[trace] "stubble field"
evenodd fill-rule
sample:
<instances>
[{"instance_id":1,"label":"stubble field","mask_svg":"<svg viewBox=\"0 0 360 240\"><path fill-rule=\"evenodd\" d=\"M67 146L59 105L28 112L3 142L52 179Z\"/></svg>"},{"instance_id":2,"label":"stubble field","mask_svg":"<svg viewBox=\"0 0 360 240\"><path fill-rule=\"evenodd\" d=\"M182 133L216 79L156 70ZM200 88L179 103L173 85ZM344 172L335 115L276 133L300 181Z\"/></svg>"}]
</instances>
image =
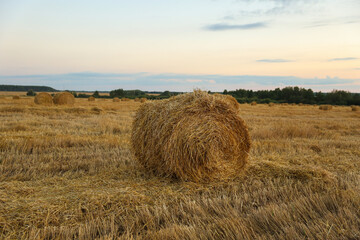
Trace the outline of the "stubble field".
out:
<instances>
[{"instance_id":1,"label":"stubble field","mask_svg":"<svg viewBox=\"0 0 360 240\"><path fill-rule=\"evenodd\" d=\"M158 177L146 172L134 159L130 151L130 139L132 118L140 102L113 102L109 100L98 100L89 103L86 99L76 99L75 106L41 106L33 104L33 97L14 100L9 97L2 97L0 104L0 239L202 239L360 239L360 112L352 112L350 107L336 107L328 111L319 110L317 106L265 105L241 104L241 115L248 125L252 140L252 147L248 166L236 179L226 182L199 183L185 182Z\"/></svg>"}]
</instances>

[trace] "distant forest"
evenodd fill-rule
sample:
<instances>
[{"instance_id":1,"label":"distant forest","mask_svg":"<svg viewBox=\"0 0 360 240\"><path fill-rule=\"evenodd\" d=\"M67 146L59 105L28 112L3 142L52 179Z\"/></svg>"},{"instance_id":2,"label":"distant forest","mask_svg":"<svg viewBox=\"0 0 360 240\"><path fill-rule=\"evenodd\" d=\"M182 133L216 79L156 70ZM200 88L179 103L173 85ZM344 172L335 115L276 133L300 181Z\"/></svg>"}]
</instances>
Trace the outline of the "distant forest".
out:
<instances>
[{"instance_id":1,"label":"distant forest","mask_svg":"<svg viewBox=\"0 0 360 240\"><path fill-rule=\"evenodd\" d=\"M281 89L277 88L274 90L263 90L255 91L251 90L239 89L234 91L230 91L224 90L223 94L227 94L231 95L236 98L238 102L243 103L249 103L255 101L258 103L268 103L272 102L279 103L293 103L316 104L321 104L344 105L360 105L360 93L351 93L346 91L338 90L334 90L328 93L314 92L310 89L301 88L297 87L286 87Z\"/></svg>"},{"instance_id":2,"label":"distant forest","mask_svg":"<svg viewBox=\"0 0 360 240\"><path fill-rule=\"evenodd\" d=\"M59 90L56 90L53 88L46 86L30 86L12 85L0 85L0 91L18 91L22 92L32 90L36 92L56 92Z\"/></svg>"},{"instance_id":3,"label":"distant forest","mask_svg":"<svg viewBox=\"0 0 360 240\"><path fill-rule=\"evenodd\" d=\"M334 90L328 93L319 92L315 92L311 89L307 89L298 87L286 87L281 89L277 88L274 90L261 90L257 91L241 89L230 91L225 90L221 93L233 96L239 103L249 103L254 101L258 103L268 103L272 102L277 103L292 103L315 104L347 105L360 105L360 94L341 90ZM92 95L86 94L81 91L68 91L74 94L75 97L86 98L93 96L97 98L111 98L115 97L124 98L136 98L161 99L165 99L182 93L184 92L172 92L168 91L160 92L149 92L138 90L131 90L117 89L109 92L109 96L99 94L99 91L95 91ZM36 92L55 92L60 91L53 88L45 86L29 86L7 85L0 85L0 91L21 91Z\"/></svg>"}]
</instances>

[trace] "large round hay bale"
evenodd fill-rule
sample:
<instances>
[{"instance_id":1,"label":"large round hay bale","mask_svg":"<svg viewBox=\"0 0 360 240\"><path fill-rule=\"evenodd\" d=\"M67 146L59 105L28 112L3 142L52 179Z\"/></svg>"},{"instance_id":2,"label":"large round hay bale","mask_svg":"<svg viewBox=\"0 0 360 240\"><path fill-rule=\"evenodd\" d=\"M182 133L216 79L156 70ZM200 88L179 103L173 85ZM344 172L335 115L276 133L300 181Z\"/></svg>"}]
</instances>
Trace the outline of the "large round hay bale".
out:
<instances>
[{"instance_id":1,"label":"large round hay bale","mask_svg":"<svg viewBox=\"0 0 360 240\"><path fill-rule=\"evenodd\" d=\"M253 101L252 103L251 101L251 106L253 106L257 105L257 102Z\"/></svg>"},{"instance_id":2,"label":"large round hay bale","mask_svg":"<svg viewBox=\"0 0 360 240\"><path fill-rule=\"evenodd\" d=\"M120 99L118 97L114 97L113 100L113 102L120 102Z\"/></svg>"},{"instance_id":3,"label":"large round hay bale","mask_svg":"<svg viewBox=\"0 0 360 240\"><path fill-rule=\"evenodd\" d=\"M52 96L48 93L44 92L40 92L42 93L39 93L35 96L34 101L35 104L47 105L51 105L53 104L53 100Z\"/></svg>"},{"instance_id":4,"label":"large round hay bale","mask_svg":"<svg viewBox=\"0 0 360 240\"><path fill-rule=\"evenodd\" d=\"M121 101L131 101L131 99L127 98L122 98Z\"/></svg>"},{"instance_id":5,"label":"large round hay bale","mask_svg":"<svg viewBox=\"0 0 360 240\"><path fill-rule=\"evenodd\" d=\"M267 105L270 107L274 106L275 104L272 102L271 102Z\"/></svg>"},{"instance_id":6,"label":"large round hay bale","mask_svg":"<svg viewBox=\"0 0 360 240\"><path fill-rule=\"evenodd\" d=\"M191 93L179 95L165 100L153 101L142 104L136 112L132 128L131 141L132 150L136 158L145 168L158 175L175 177L184 180L197 181L207 181L215 179L225 179L236 176L246 163L251 145L249 134L246 124L239 115L239 103L230 95L211 94L201 91Z\"/></svg>"},{"instance_id":7,"label":"large round hay bale","mask_svg":"<svg viewBox=\"0 0 360 240\"><path fill-rule=\"evenodd\" d=\"M74 94L72 94L68 92L64 92L60 93L57 93L53 98L54 103L60 105L73 105L75 103L75 99L73 95Z\"/></svg>"},{"instance_id":8,"label":"large round hay bale","mask_svg":"<svg viewBox=\"0 0 360 240\"><path fill-rule=\"evenodd\" d=\"M136 102L140 102L141 101L140 98L135 98L134 101Z\"/></svg>"},{"instance_id":9,"label":"large round hay bale","mask_svg":"<svg viewBox=\"0 0 360 240\"><path fill-rule=\"evenodd\" d=\"M148 100L145 98L141 98L140 101L142 103L146 102Z\"/></svg>"},{"instance_id":10,"label":"large round hay bale","mask_svg":"<svg viewBox=\"0 0 360 240\"><path fill-rule=\"evenodd\" d=\"M19 96L13 96L12 99L17 100L21 99L20 98Z\"/></svg>"},{"instance_id":11,"label":"large round hay bale","mask_svg":"<svg viewBox=\"0 0 360 240\"><path fill-rule=\"evenodd\" d=\"M91 96L88 98L88 101L95 101L95 97Z\"/></svg>"}]
</instances>

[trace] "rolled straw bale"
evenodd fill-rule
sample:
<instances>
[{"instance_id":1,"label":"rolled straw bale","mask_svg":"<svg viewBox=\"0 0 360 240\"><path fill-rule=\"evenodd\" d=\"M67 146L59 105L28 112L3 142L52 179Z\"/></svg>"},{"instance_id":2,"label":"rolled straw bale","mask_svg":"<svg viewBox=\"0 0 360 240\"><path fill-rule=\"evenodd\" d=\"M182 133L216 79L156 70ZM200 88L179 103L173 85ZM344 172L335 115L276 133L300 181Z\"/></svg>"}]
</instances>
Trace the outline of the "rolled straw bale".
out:
<instances>
[{"instance_id":1,"label":"rolled straw bale","mask_svg":"<svg viewBox=\"0 0 360 240\"><path fill-rule=\"evenodd\" d=\"M360 111L360 106L352 105L351 107L352 111Z\"/></svg>"},{"instance_id":2,"label":"rolled straw bale","mask_svg":"<svg viewBox=\"0 0 360 240\"><path fill-rule=\"evenodd\" d=\"M274 106L275 104L272 102L271 102L267 105L270 107Z\"/></svg>"},{"instance_id":3,"label":"rolled straw bale","mask_svg":"<svg viewBox=\"0 0 360 240\"><path fill-rule=\"evenodd\" d=\"M17 100L21 99L20 98L19 96L13 96L12 99Z\"/></svg>"},{"instance_id":4,"label":"rolled straw bale","mask_svg":"<svg viewBox=\"0 0 360 240\"><path fill-rule=\"evenodd\" d=\"M321 110L331 110L332 109L332 105L322 105L318 108Z\"/></svg>"},{"instance_id":5,"label":"rolled straw bale","mask_svg":"<svg viewBox=\"0 0 360 240\"><path fill-rule=\"evenodd\" d=\"M88 101L95 101L95 97L91 96L88 98Z\"/></svg>"},{"instance_id":6,"label":"rolled straw bale","mask_svg":"<svg viewBox=\"0 0 360 240\"><path fill-rule=\"evenodd\" d=\"M39 93L35 96L34 101L35 104L47 105L51 105L53 104L53 100L52 96L48 93L44 92L40 92L42 93Z\"/></svg>"},{"instance_id":7,"label":"rolled straw bale","mask_svg":"<svg viewBox=\"0 0 360 240\"><path fill-rule=\"evenodd\" d=\"M140 98L135 98L134 101L136 102L140 102Z\"/></svg>"},{"instance_id":8,"label":"rolled straw bale","mask_svg":"<svg viewBox=\"0 0 360 240\"><path fill-rule=\"evenodd\" d=\"M251 106L253 106L257 105L257 102L253 101L252 103L251 101Z\"/></svg>"},{"instance_id":9,"label":"rolled straw bale","mask_svg":"<svg viewBox=\"0 0 360 240\"><path fill-rule=\"evenodd\" d=\"M131 101L131 99L127 98L122 98L121 101Z\"/></svg>"},{"instance_id":10,"label":"rolled straw bale","mask_svg":"<svg viewBox=\"0 0 360 240\"><path fill-rule=\"evenodd\" d=\"M146 169L159 175L178 178L182 180L199 181L207 181L217 179L226 179L236 176L246 163L251 145L250 137L246 124L239 115L239 103L230 95L212 94L197 90L192 93L182 94L165 100L153 101L142 104L137 111L133 123L131 137L131 148L136 158Z\"/></svg>"},{"instance_id":11,"label":"rolled straw bale","mask_svg":"<svg viewBox=\"0 0 360 240\"><path fill-rule=\"evenodd\" d=\"M75 103L75 99L73 95L74 94L72 94L68 92L64 92L60 93L57 93L53 98L54 103L60 105L73 105Z\"/></svg>"},{"instance_id":12,"label":"rolled straw bale","mask_svg":"<svg viewBox=\"0 0 360 240\"><path fill-rule=\"evenodd\" d=\"M141 98L140 101L142 103L146 102L148 100L145 98Z\"/></svg>"},{"instance_id":13,"label":"rolled straw bale","mask_svg":"<svg viewBox=\"0 0 360 240\"><path fill-rule=\"evenodd\" d=\"M113 100L113 102L120 102L120 99L118 97L114 97Z\"/></svg>"}]
</instances>

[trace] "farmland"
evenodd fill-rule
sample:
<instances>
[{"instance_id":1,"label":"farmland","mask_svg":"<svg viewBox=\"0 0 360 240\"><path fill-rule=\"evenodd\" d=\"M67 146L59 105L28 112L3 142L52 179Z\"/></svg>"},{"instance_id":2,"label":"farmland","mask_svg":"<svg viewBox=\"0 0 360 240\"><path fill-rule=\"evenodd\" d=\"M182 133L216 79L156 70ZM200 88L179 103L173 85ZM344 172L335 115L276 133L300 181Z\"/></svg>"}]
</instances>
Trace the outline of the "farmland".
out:
<instances>
[{"instance_id":1,"label":"farmland","mask_svg":"<svg viewBox=\"0 0 360 240\"><path fill-rule=\"evenodd\" d=\"M241 116L247 123L252 140L252 146L248 165L236 179L224 182L194 183L159 177L145 171L135 160L130 151L131 124L135 112L141 103L132 101L114 102L110 99L97 99L93 102L77 98L74 106L47 106L35 105L31 97L14 100L7 94L1 94L0 109L0 239L22 239L65 238L86 239L92 238L111 239L302 239L360 239L360 111L351 111L350 107L335 106L329 111L319 110L318 106L304 105L292 105L240 104Z\"/></svg>"}]
</instances>

